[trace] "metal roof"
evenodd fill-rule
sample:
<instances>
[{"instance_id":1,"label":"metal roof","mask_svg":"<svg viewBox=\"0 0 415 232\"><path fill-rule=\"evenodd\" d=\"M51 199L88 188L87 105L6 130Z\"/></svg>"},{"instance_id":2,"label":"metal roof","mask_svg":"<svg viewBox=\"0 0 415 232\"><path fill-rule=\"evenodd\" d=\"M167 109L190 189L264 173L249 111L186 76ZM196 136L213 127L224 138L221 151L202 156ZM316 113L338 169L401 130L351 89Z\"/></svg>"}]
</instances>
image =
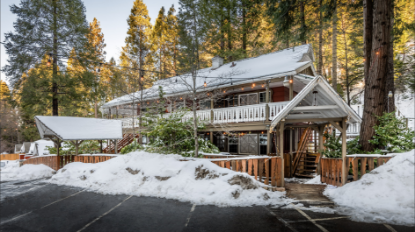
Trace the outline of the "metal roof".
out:
<instances>
[{"instance_id":1,"label":"metal roof","mask_svg":"<svg viewBox=\"0 0 415 232\"><path fill-rule=\"evenodd\" d=\"M116 139L122 139L122 122L118 120L112 120L92 118L72 117L50 116L35 116L36 124L41 138L49 137L53 137L55 136L62 140L93 140Z\"/></svg>"}]
</instances>

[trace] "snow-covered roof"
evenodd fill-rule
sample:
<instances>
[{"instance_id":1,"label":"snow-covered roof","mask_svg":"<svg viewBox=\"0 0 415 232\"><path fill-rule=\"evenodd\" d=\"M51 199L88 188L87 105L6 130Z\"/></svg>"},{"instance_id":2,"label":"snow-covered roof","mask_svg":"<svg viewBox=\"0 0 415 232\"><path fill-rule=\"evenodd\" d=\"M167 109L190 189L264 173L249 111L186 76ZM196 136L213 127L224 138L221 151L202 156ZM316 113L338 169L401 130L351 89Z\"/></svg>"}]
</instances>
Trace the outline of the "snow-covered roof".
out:
<instances>
[{"instance_id":1,"label":"snow-covered roof","mask_svg":"<svg viewBox=\"0 0 415 232\"><path fill-rule=\"evenodd\" d=\"M288 75L294 75L309 67L314 71L314 67L312 63L314 59L313 51L311 45L306 44L282 50L267 54L261 55L257 57L249 58L228 63L214 69L212 67L201 69L197 71L196 88L200 91L208 91L219 88L225 88L237 83L237 84L250 83L254 81L258 81L281 77ZM153 99L158 98L158 94L159 86L163 87L163 91L166 93L166 97L181 93L182 94L190 91L186 84L193 84L191 74L186 74L161 80L155 82L153 86L147 89L143 90L144 99ZM117 98L104 104L102 108L107 108L118 105L131 103L140 99L140 91ZM312 79L303 78L308 83ZM206 89L204 85L205 80L207 84Z\"/></svg>"},{"instance_id":2,"label":"snow-covered roof","mask_svg":"<svg viewBox=\"0 0 415 232\"><path fill-rule=\"evenodd\" d=\"M62 140L93 140L116 139L122 139L122 122L118 120L112 120L92 118L72 117L50 116L35 116L37 127L41 138L52 136L56 136Z\"/></svg>"},{"instance_id":3,"label":"snow-covered roof","mask_svg":"<svg viewBox=\"0 0 415 232\"><path fill-rule=\"evenodd\" d=\"M349 119L347 123L360 123L362 118L349 106L346 103L341 97L322 76L318 76L310 82L298 93L296 97L285 106L285 108L276 115L271 122L270 131L272 131L282 119L303 119L306 123L308 118L318 118L325 119L346 117ZM314 91L317 91L316 95L313 94ZM323 120L321 123L325 123Z\"/></svg>"}]
</instances>

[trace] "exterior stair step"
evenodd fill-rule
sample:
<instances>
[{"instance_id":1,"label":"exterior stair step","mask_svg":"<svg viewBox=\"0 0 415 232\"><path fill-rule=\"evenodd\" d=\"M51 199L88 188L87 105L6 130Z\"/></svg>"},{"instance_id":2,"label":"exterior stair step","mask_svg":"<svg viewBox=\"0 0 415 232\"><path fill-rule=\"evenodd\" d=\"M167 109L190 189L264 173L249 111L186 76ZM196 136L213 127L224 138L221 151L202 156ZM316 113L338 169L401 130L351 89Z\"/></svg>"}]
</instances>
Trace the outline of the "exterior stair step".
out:
<instances>
[{"instance_id":1,"label":"exterior stair step","mask_svg":"<svg viewBox=\"0 0 415 232\"><path fill-rule=\"evenodd\" d=\"M297 171L310 172L315 173L316 171L317 170L307 169L297 169Z\"/></svg>"},{"instance_id":2,"label":"exterior stair step","mask_svg":"<svg viewBox=\"0 0 415 232\"><path fill-rule=\"evenodd\" d=\"M312 178L316 177L312 175L300 174L296 173L295 175L298 176Z\"/></svg>"}]
</instances>

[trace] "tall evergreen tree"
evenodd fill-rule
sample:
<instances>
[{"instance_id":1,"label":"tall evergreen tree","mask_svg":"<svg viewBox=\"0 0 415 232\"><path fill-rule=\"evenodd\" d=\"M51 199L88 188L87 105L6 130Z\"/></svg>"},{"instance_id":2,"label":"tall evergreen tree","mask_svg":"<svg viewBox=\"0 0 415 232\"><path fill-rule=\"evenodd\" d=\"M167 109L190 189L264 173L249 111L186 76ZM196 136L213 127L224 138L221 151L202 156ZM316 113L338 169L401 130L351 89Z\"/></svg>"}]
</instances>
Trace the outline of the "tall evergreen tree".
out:
<instances>
[{"instance_id":1,"label":"tall evergreen tree","mask_svg":"<svg viewBox=\"0 0 415 232\"><path fill-rule=\"evenodd\" d=\"M386 110L386 102L384 101L386 97L386 83L388 72L388 63L389 49L392 29L391 24L391 17L389 9L392 0L378 0L371 2L371 0L367 0L365 8L366 17L365 20L365 47L366 63L369 58L369 63L365 67L365 84L363 121L361 126L360 137L360 143L363 150L368 151L375 149L375 145L369 142L375 134L374 128L379 122L377 116L381 116ZM370 32L366 25L370 23L372 24ZM371 11L372 17L371 21L367 11ZM373 4L373 8L370 10L370 4ZM370 44L366 42L370 40ZM370 58L368 55L370 51Z\"/></svg>"},{"instance_id":2,"label":"tall evergreen tree","mask_svg":"<svg viewBox=\"0 0 415 232\"><path fill-rule=\"evenodd\" d=\"M201 65L200 58L201 43L205 38L205 34L202 28L202 22L203 20L199 12L203 0L180 0L180 6L178 15L179 25L180 45L181 49L179 59L182 71L188 73L188 77L182 79L183 82L192 94L191 94L193 117L193 135L195 143L195 156L198 156L199 150L199 146L197 134L198 123L196 115L197 103L197 93L196 84L197 72Z\"/></svg>"},{"instance_id":3,"label":"tall evergreen tree","mask_svg":"<svg viewBox=\"0 0 415 232\"><path fill-rule=\"evenodd\" d=\"M21 0L20 5L12 5L10 8L11 12L17 15L17 20L14 25L15 32L9 32L5 34L5 46L9 64L3 67L3 69L12 84L16 83L21 77L26 72L42 59L45 54L51 54L49 58L52 65L53 77L51 82L53 116L58 116L58 98L59 90L64 88L62 84L58 82L59 77L58 66L62 64L62 58L68 58L70 52L74 47L78 52L88 49L93 49L87 46L87 41L85 36L88 31L88 27L85 15L85 8L81 0Z\"/></svg>"}]
</instances>

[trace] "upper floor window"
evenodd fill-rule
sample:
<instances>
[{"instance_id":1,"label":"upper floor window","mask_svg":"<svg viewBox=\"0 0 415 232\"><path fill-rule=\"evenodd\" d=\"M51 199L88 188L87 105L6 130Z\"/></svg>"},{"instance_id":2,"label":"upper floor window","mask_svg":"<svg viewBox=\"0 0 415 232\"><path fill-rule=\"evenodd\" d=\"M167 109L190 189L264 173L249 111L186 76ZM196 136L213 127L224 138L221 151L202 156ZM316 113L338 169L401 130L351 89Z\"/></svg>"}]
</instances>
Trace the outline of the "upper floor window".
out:
<instances>
[{"instance_id":1,"label":"upper floor window","mask_svg":"<svg viewBox=\"0 0 415 232\"><path fill-rule=\"evenodd\" d=\"M243 106L244 105L251 105L261 103L265 103L266 101L266 92L257 92L259 93L255 93L243 94L239 95L239 105ZM271 94L270 95L271 97Z\"/></svg>"}]
</instances>

